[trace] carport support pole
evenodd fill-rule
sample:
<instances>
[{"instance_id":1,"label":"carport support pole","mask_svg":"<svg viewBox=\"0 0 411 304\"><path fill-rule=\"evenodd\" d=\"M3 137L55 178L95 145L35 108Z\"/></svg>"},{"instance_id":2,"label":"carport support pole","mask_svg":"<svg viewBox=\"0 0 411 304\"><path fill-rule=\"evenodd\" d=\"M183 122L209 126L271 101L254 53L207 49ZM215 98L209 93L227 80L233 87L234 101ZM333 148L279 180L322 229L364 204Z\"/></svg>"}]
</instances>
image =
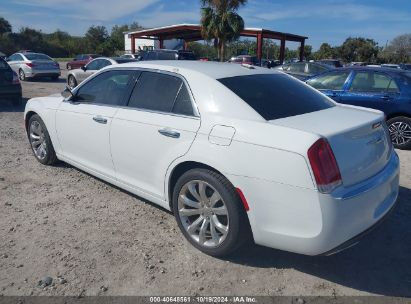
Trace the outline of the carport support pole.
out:
<instances>
[{"instance_id":1,"label":"carport support pole","mask_svg":"<svg viewBox=\"0 0 411 304\"><path fill-rule=\"evenodd\" d=\"M159 41L159 48L162 49L164 48L164 40L160 38Z\"/></svg>"},{"instance_id":2,"label":"carport support pole","mask_svg":"<svg viewBox=\"0 0 411 304\"><path fill-rule=\"evenodd\" d=\"M282 38L281 41L280 50L280 54L279 59L281 64L285 63L284 62L285 56L285 38Z\"/></svg>"},{"instance_id":3,"label":"carport support pole","mask_svg":"<svg viewBox=\"0 0 411 304\"><path fill-rule=\"evenodd\" d=\"M262 49L263 43L263 37L262 33L258 33L257 36L257 56L258 60L260 60L261 62L262 57L263 47Z\"/></svg>"},{"instance_id":4,"label":"carport support pole","mask_svg":"<svg viewBox=\"0 0 411 304\"><path fill-rule=\"evenodd\" d=\"M131 35L131 53L134 54L135 54L135 39L134 35Z\"/></svg>"},{"instance_id":5,"label":"carport support pole","mask_svg":"<svg viewBox=\"0 0 411 304\"><path fill-rule=\"evenodd\" d=\"M300 51L299 58L300 56L300 61L303 61L304 59L304 52L305 44L305 40L304 38L301 42Z\"/></svg>"}]
</instances>

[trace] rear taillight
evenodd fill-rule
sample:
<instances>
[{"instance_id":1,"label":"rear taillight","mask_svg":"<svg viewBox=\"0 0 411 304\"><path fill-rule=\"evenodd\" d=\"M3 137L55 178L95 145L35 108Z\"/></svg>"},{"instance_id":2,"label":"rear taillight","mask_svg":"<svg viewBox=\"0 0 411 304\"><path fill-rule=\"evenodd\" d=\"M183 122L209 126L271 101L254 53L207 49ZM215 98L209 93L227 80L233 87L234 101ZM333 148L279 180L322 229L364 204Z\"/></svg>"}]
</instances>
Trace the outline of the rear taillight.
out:
<instances>
[{"instance_id":1,"label":"rear taillight","mask_svg":"<svg viewBox=\"0 0 411 304\"><path fill-rule=\"evenodd\" d=\"M338 186L342 184L341 174L333 152L327 140L323 138L321 138L312 145L307 152L310 163L317 185L318 190L323 193L329 193L333 190Z\"/></svg>"},{"instance_id":2,"label":"rear taillight","mask_svg":"<svg viewBox=\"0 0 411 304\"><path fill-rule=\"evenodd\" d=\"M27 66L31 68L34 67L34 64L30 62L29 63L25 63Z\"/></svg>"},{"instance_id":3,"label":"rear taillight","mask_svg":"<svg viewBox=\"0 0 411 304\"><path fill-rule=\"evenodd\" d=\"M16 72L13 71L13 75L12 84L19 84L20 82L19 78Z\"/></svg>"}]
</instances>

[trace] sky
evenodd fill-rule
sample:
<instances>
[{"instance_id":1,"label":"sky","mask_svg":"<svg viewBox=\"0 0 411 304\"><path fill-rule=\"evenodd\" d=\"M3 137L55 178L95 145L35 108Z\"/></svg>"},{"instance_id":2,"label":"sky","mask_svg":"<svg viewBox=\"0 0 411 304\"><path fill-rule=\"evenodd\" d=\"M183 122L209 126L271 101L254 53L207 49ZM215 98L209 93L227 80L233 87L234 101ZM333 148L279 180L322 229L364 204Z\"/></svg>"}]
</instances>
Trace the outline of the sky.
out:
<instances>
[{"instance_id":1,"label":"sky","mask_svg":"<svg viewBox=\"0 0 411 304\"><path fill-rule=\"evenodd\" d=\"M326 42L334 46L339 45L348 37L365 37L375 39L381 47L398 35L411 32L411 0L290 0L286 1L270 0L249 0L246 6L239 10L240 15L244 18L246 27L253 27L264 28L301 35L309 37L307 44L312 45L315 51L322 43ZM155 27L181 23L199 23L200 17L200 0L0 0L0 16L5 18L13 25L13 31L17 31L22 27L28 26L49 33L59 29L74 35L83 35L90 25L104 25L109 29L116 24L128 24L136 21L144 27ZM290 43L289 48L295 48L297 44Z\"/></svg>"}]
</instances>

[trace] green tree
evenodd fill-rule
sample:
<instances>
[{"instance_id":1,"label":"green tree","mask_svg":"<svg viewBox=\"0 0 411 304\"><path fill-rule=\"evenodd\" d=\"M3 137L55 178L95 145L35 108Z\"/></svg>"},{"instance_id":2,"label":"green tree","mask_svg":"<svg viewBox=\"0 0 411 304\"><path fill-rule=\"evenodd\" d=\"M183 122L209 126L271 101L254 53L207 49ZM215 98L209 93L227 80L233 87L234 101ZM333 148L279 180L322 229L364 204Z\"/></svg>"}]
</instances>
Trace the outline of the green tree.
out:
<instances>
[{"instance_id":1,"label":"green tree","mask_svg":"<svg viewBox=\"0 0 411 304\"><path fill-rule=\"evenodd\" d=\"M335 50L330 44L326 43L322 43L318 51L313 54L314 59L318 60L323 59L331 59L335 57L336 52Z\"/></svg>"},{"instance_id":2,"label":"green tree","mask_svg":"<svg viewBox=\"0 0 411 304\"><path fill-rule=\"evenodd\" d=\"M6 33L10 33L12 31L12 27L10 23L5 19L2 17L0 17L0 35L2 35Z\"/></svg>"},{"instance_id":3,"label":"green tree","mask_svg":"<svg viewBox=\"0 0 411 304\"><path fill-rule=\"evenodd\" d=\"M244 28L244 21L241 16L237 14L237 10L247 2L247 0L201 0L202 5L201 12L202 35L205 40L209 41L214 40L214 45L218 50L218 54L220 61L224 61L225 57L225 51L226 43L237 39Z\"/></svg>"},{"instance_id":4,"label":"green tree","mask_svg":"<svg viewBox=\"0 0 411 304\"><path fill-rule=\"evenodd\" d=\"M304 60L309 60L311 59L312 51L312 46L310 45L306 45L304 46L303 57L306 59ZM300 54L300 51L301 47L300 48L299 46L297 50L298 54Z\"/></svg>"},{"instance_id":5,"label":"green tree","mask_svg":"<svg viewBox=\"0 0 411 304\"><path fill-rule=\"evenodd\" d=\"M356 38L349 37L345 41L338 49L339 54L344 61L351 62L355 61L368 62L374 62L378 55L379 50L378 45L373 39L368 39L360 37L361 38Z\"/></svg>"},{"instance_id":6,"label":"green tree","mask_svg":"<svg viewBox=\"0 0 411 304\"><path fill-rule=\"evenodd\" d=\"M86 33L85 37L88 41L91 48L92 49L97 49L99 45L103 44L108 38L109 37L108 32L105 26L91 26Z\"/></svg>"},{"instance_id":7,"label":"green tree","mask_svg":"<svg viewBox=\"0 0 411 304\"><path fill-rule=\"evenodd\" d=\"M382 54L384 58L388 59L389 62L402 63L411 62L411 34L405 34L396 37L392 40L388 46L383 50Z\"/></svg>"},{"instance_id":8,"label":"green tree","mask_svg":"<svg viewBox=\"0 0 411 304\"><path fill-rule=\"evenodd\" d=\"M124 50L125 47L124 42L124 32L130 31L129 30L129 26L128 25L124 25L120 26L116 25L112 27L110 38L111 44L115 51L116 50Z\"/></svg>"}]
</instances>

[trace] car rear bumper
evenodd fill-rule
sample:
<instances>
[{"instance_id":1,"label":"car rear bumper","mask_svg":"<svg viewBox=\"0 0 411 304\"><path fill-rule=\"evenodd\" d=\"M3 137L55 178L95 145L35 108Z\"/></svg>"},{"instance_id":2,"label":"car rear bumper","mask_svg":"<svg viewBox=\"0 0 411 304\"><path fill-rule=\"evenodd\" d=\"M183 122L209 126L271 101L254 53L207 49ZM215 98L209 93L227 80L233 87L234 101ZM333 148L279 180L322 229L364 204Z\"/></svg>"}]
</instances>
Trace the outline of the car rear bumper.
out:
<instances>
[{"instance_id":1,"label":"car rear bumper","mask_svg":"<svg viewBox=\"0 0 411 304\"><path fill-rule=\"evenodd\" d=\"M399 160L394 150L387 165L383 170L376 175L360 183L347 187L341 186L331 194L322 194L315 190L295 187L261 180L235 176L228 176L234 185L242 190L250 206L248 214L255 242L261 245L288 251L309 255L329 254L337 252L352 244L345 242L350 241L359 242L353 238L363 233L378 223L393 207L397 199L399 187Z\"/></svg>"},{"instance_id":2,"label":"car rear bumper","mask_svg":"<svg viewBox=\"0 0 411 304\"><path fill-rule=\"evenodd\" d=\"M52 77L59 76L61 75L61 71L58 69L54 69L40 70L32 69L26 72L25 71L26 77L32 78L41 77Z\"/></svg>"}]
</instances>

